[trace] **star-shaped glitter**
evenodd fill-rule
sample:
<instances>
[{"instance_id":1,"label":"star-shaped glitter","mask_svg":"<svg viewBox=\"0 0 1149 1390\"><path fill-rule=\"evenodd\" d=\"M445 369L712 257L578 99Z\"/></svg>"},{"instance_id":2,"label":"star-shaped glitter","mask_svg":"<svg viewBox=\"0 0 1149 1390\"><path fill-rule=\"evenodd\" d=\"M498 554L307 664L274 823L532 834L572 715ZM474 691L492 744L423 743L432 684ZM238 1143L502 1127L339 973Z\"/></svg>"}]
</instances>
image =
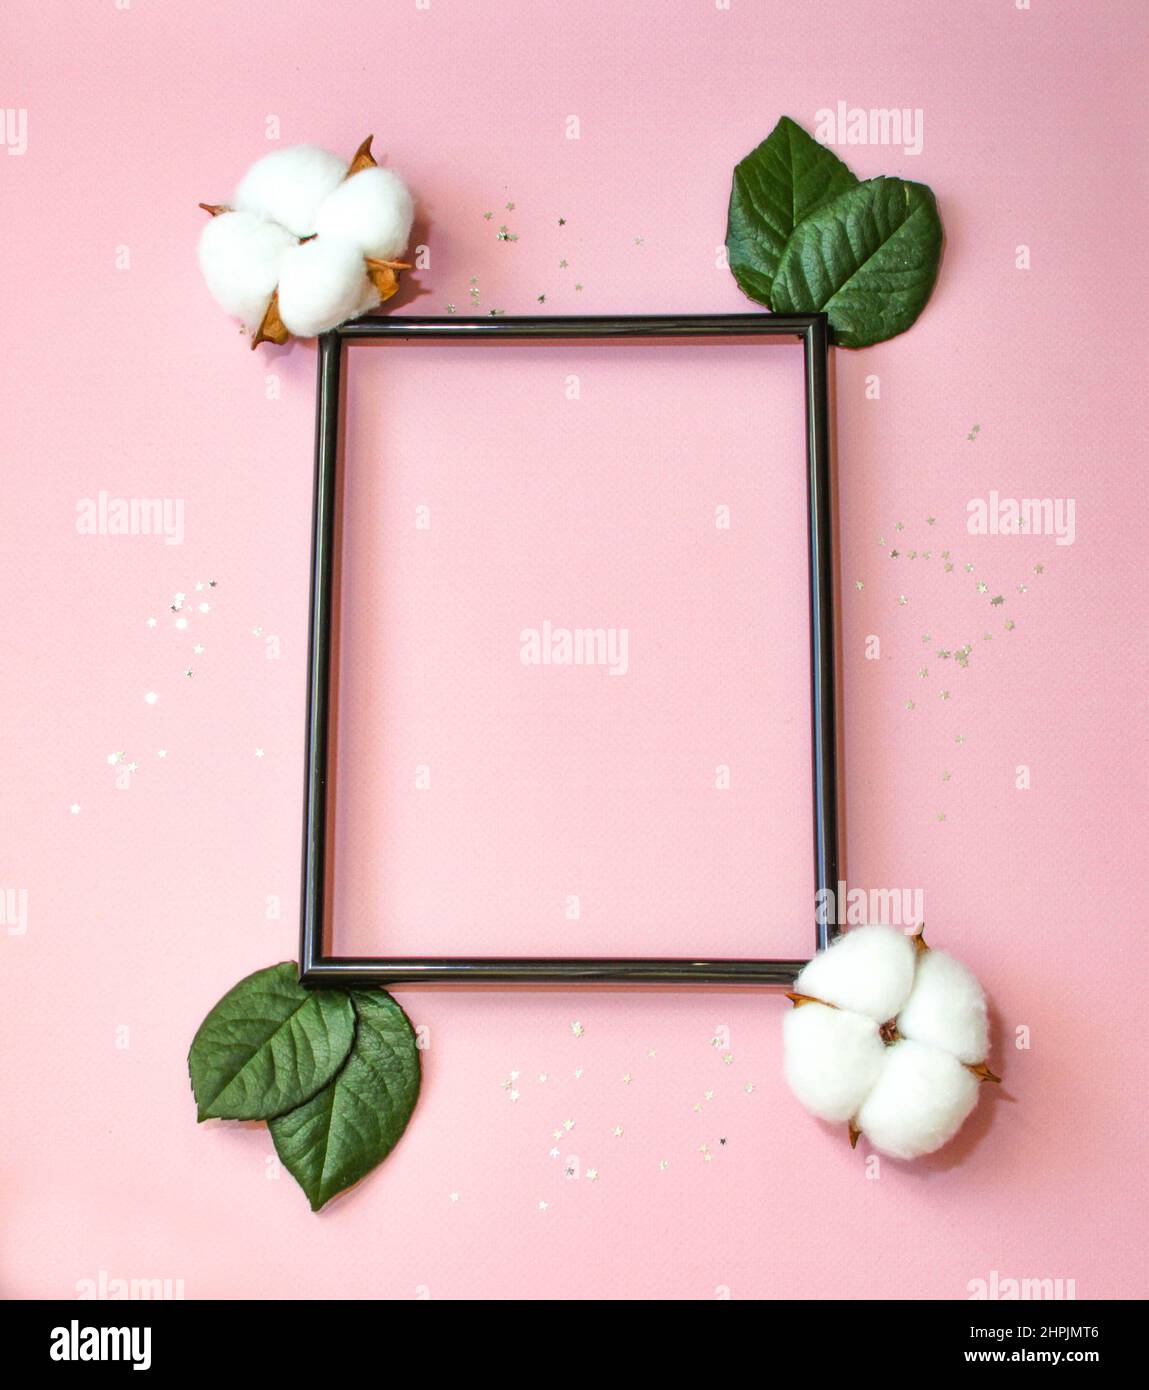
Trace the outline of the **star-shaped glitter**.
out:
<instances>
[{"instance_id":1,"label":"star-shaped glitter","mask_svg":"<svg viewBox=\"0 0 1149 1390\"><path fill-rule=\"evenodd\" d=\"M155 628L157 625L157 620L153 617L148 617L146 625L150 628Z\"/></svg>"},{"instance_id":2,"label":"star-shaped glitter","mask_svg":"<svg viewBox=\"0 0 1149 1390\"><path fill-rule=\"evenodd\" d=\"M582 1037L585 1031L583 1024L579 1020L571 1021L570 1027L572 1034L576 1037Z\"/></svg>"},{"instance_id":3,"label":"star-shaped glitter","mask_svg":"<svg viewBox=\"0 0 1149 1390\"><path fill-rule=\"evenodd\" d=\"M544 1200L540 1200L538 1203L538 1209L540 1212L544 1212L548 1210L549 1204Z\"/></svg>"},{"instance_id":4,"label":"star-shaped glitter","mask_svg":"<svg viewBox=\"0 0 1149 1390\"><path fill-rule=\"evenodd\" d=\"M999 606L1005 603L1004 596L999 595L991 599L991 606Z\"/></svg>"},{"instance_id":5,"label":"star-shaped glitter","mask_svg":"<svg viewBox=\"0 0 1149 1390\"><path fill-rule=\"evenodd\" d=\"M563 1120L563 1129L568 1132L572 1130L575 1126L575 1121L572 1119Z\"/></svg>"},{"instance_id":6,"label":"star-shaped glitter","mask_svg":"<svg viewBox=\"0 0 1149 1390\"><path fill-rule=\"evenodd\" d=\"M865 588L864 581L859 579L855 581L857 590L861 591Z\"/></svg>"},{"instance_id":7,"label":"star-shaped glitter","mask_svg":"<svg viewBox=\"0 0 1149 1390\"><path fill-rule=\"evenodd\" d=\"M559 268L564 269L568 267L568 262L564 259L559 261Z\"/></svg>"},{"instance_id":8,"label":"star-shaped glitter","mask_svg":"<svg viewBox=\"0 0 1149 1390\"><path fill-rule=\"evenodd\" d=\"M127 770L131 773L133 773L138 770L138 763L134 762L129 762L126 766Z\"/></svg>"},{"instance_id":9,"label":"star-shaped glitter","mask_svg":"<svg viewBox=\"0 0 1149 1390\"><path fill-rule=\"evenodd\" d=\"M931 526L935 525L936 521L936 517L932 516L927 516L927 524Z\"/></svg>"},{"instance_id":10,"label":"star-shaped glitter","mask_svg":"<svg viewBox=\"0 0 1149 1390\"><path fill-rule=\"evenodd\" d=\"M907 711L911 711L915 709L916 705L914 701L910 700L905 702L905 708Z\"/></svg>"},{"instance_id":11,"label":"star-shaped glitter","mask_svg":"<svg viewBox=\"0 0 1149 1390\"><path fill-rule=\"evenodd\" d=\"M493 211L487 211L483 213L484 220L491 220L493 217Z\"/></svg>"},{"instance_id":12,"label":"star-shaped glitter","mask_svg":"<svg viewBox=\"0 0 1149 1390\"><path fill-rule=\"evenodd\" d=\"M69 808L71 815L78 815L81 810L81 805L78 803L72 803Z\"/></svg>"},{"instance_id":13,"label":"star-shaped glitter","mask_svg":"<svg viewBox=\"0 0 1149 1390\"><path fill-rule=\"evenodd\" d=\"M558 225L563 227L566 223L566 219L561 216L558 220Z\"/></svg>"},{"instance_id":14,"label":"star-shaped glitter","mask_svg":"<svg viewBox=\"0 0 1149 1390\"><path fill-rule=\"evenodd\" d=\"M254 751L254 756L258 759L262 759L265 755L265 750L261 747L257 747Z\"/></svg>"},{"instance_id":15,"label":"star-shaped glitter","mask_svg":"<svg viewBox=\"0 0 1149 1390\"><path fill-rule=\"evenodd\" d=\"M152 705L156 704L158 702L159 698L158 694L153 691L145 692L144 699L145 703Z\"/></svg>"},{"instance_id":16,"label":"star-shaped glitter","mask_svg":"<svg viewBox=\"0 0 1149 1390\"><path fill-rule=\"evenodd\" d=\"M196 644L193 648L194 654L199 655L203 653L205 649L202 644Z\"/></svg>"},{"instance_id":17,"label":"star-shaped glitter","mask_svg":"<svg viewBox=\"0 0 1149 1390\"><path fill-rule=\"evenodd\" d=\"M940 698L943 700L950 700L950 690L942 690L940 693Z\"/></svg>"},{"instance_id":18,"label":"star-shaped glitter","mask_svg":"<svg viewBox=\"0 0 1149 1390\"><path fill-rule=\"evenodd\" d=\"M951 780L952 774L948 771L943 772L941 780L944 782Z\"/></svg>"},{"instance_id":19,"label":"star-shaped glitter","mask_svg":"<svg viewBox=\"0 0 1149 1390\"><path fill-rule=\"evenodd\" d=\"M162 759L167 757L167 749L158 749L157 752L157 757Z\"/></svg>"},{"instance_id":20,"label":"star-shaped glitter","mask_svg":"<svg viewBox=\"0 0 1149 1390\"><path fill-rule=\"evenodd\" d=\"M630 1084L632 1080L632 1074L628 1072L624 1073L621 1079L624 1084Z\"/></svg>"},{"instance_id":21,"label":"star-shaped glitter","mask_svg":"<svg viewBox=\"0 0 1149 1390\"><path fill-rule=\"evenodd\" d=\"M904 594L900 594L898 599L899 605L904 606L908 605L908 599Z\"/></svg>"},{"instance_id":22,"label":"star-shaped glitter","mask_svg":"<svg viewBox=\"0 0 1149 1390\"><path fill-rule=\"evenodd\" d=\"M537 303L546 303L546 297L545 293L537 296Z\"/></svg>"},{"instance_id":23,"label":"star-shaped glitter","mask_svg":"<svg viewBox=\"0 0 1149 1390\"><path fill-rule=\"evenodd\" d=\"M988 587L983 581L979 581L977 585L977 592L982 593L986 592Z\"/></svg>"},{"instance_id":24,"label":"star-shaped glitter","mask_svg":"<svg viewBox=\"0 0 1149 1390\"><path fill-rule=\"evenodd\" d=\"M658 1167L660 1171L664 1171L668 1168L669 1164L669 1160L663 1159L659 1161Z\"/></svg>"},{"instance_id":25,"label":"star-shaped glitter","mask_svg":"<svg viewBox=\"0 0 1149 1390\"><path fill-rule=\"evenodd\" d=\"M624 1133L622 1126L617 1126L613 1129L612 1133L614 1137L622 1137Z\"/></svg>"},{"instance_id":26,"label":"star-shaped glitter","mask_svg":"<svg viewBox=\"0 0 1149 1390\"><path fill-rule=\"evenodd\" d=\"M597 1180L598 1176L598 1172L596 1168L591 1168L586 1171L585 1177L588 1181L593 1182Z\"/></svg>"},{"instance_id":27,"label":"star-shaped glitter","mask_svg":"<svg viewBox=\"0 0 1149 1390\"><path fill-rule=\"evenodd\" d=\"M583 283L576 283L574 287L576 291L583 291Z\"/></svg>"},{"instance_id":28,"label":"star-shaped glitter","mask_svg":"<svg viewBox=\"0 0 1149 1390\"><path fill-rule=\"evenodd\" d=\"M947 818L945 812L940 812L936 815L939 822L945 822Z\"/></svg>"},{"instance_id":29,"label":"star-shaped glitter","mask_svg":"<svg viewBox=\"0 0 1149 1390\"><path fill-rule=\"evenodd\" d=\"M1033 568L1034 573L1039 575L1044 572L1044 565L1040 564L1035 564Z\"/></svg>"},{"instance_id":30,"label":"star-shaped glitter","mask_svg":"<svg viewBox=\"0 0 1149 1390\"><path fill-rule=\"evenodd\" d=\"M449 1194L449 1200L453 1203L457 1203L460 1198L460 1193L456 1191Z\"/></svg>"}]
</instances>

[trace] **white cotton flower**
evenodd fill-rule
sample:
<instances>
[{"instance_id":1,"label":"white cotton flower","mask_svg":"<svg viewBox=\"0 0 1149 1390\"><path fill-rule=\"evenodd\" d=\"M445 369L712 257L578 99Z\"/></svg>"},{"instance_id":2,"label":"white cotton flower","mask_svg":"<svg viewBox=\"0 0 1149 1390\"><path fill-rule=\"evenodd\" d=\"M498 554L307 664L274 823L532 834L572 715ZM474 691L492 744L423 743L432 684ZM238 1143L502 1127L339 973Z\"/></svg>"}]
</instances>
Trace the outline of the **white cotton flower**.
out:
<instances>
[{"instance_id":1,"label":"white cotton flower","mask_svg":"<svg viewBox=\"0 0 1149 1390\"><path fill-rule=\"evenodd\" d=\"M372 166L349 177L324 199L316 214L316 230L320 238L334 237L357 245L364 256L385 260L396 260L408 244L414 212L412 197L403 181L390 169Z\"/></svg>"},{"instance_id":2,"label":"white cotton flower","mask_svg":"<svg viewBox=\"0 0 1149 1390\"><path fill-rule=\"evenodd\" d=\"M225 311L253 331L260 324L279 279L280 267L286 253L297 245L297 239L283 227L247 212L227 211L211 218L201 231L198 249L199 263L210 292Z\"/></svg>"},{"instance_id":3,"label":"white cotton flower","mask_svg":"<svg viewBox=\"0 0 1149 1390\"><path fill-rule=\"evenodd\" d=\"M931 1153L952 1139L976 1104L981 1079L995 1079L984 1065L989 1046L986 997L978 981L963 964L890 927L864 926L851 931L808 963L796 980L793 998L797 1006L784 1022L784 1076L798 1100L820 1119L850 1121L852 1142L862 1132L873 1149L896 1158L911 1159Z\"/></svg>"},{"instance_id":4,"label":"white cotton flower","mask_svg":"<svg viewBox=\"0 0 1149 1390\"><path fill-rule=\"evenodd\" d=\"M857 1113L856 1124L872 1147L894 1158L911 1159L934 1152L954 1137L977 1102L980 1081L952 1054L919 1041L901 1040L887 1048L878 1079Z\"/></svg>"},{"instance_id":5,"label":"white cotton flower","mask_svg":"<svg viewBox=\"0 0 1149 1390\"><path fill-rule=\"evenodd\" d=\"M285 343L290 337L312 337L373 309L397 292L399 266L394 265L409 239L413 215L413 198L398 175L375 164L369 136L359 147L352 163L312 146L298 146L271 152L251 167L238 186L234 208L212 203L199 204L213 218L201 234L198 259L214 298L250 330L252 348L263 342Z\"/></svg>"},{"instance_id":6,"label":"white cotton flower","mask_svg":"<svg viewBox=\"0 0 1149 1390\"><path fill-rule=\"evenodd\" d=\"M863 1014L881 1023L895 1016L909 994L914 979L915 953L913 942L903 931L884 925L867 925L850 930L824 951L820 952L804 967L795 984L795 991L848 1010Z\"/></svg>"},{"instance_id":7,"label":"white cotton flower","mask_svg":"<svg viewBox=\"0 0 1149 1390\"><path fill-rule=\"evenodd\" d=\"M280 315L286 328L296 337L313 337L362 312L379 299L367 277L363 256L351 243L317 239L294 246L281 261L278 302Z\"/></svg>"},{"instance_id":8,"label":"white cotton flower","mask_svg":"<svg viewBox=\"0 0 1149 1390\"><path fill-rule=\"evenodd\" d=\"M240 182L234 200L235 209L251 212L278 223L299 238L311 236L316 232L316 219L321 203L337 189L347 176L349 164L337 155L313 146L301 145L275 150L258 160Z\"/></svg>"},{"instance_id":9,"label":"white cotton flower","mask_svg":"<svg viewBox=\"0 0 1149 1390\"><path fill-rule=\"evenodd\" d=\"M880 1037L878 1025L866 1017L814 1002L792 1010L784 1019L785 1079L803 1105L822 1120L842 1122L852 1118L879 1078L887 1050Z\"/></svg>"}]
</instances>

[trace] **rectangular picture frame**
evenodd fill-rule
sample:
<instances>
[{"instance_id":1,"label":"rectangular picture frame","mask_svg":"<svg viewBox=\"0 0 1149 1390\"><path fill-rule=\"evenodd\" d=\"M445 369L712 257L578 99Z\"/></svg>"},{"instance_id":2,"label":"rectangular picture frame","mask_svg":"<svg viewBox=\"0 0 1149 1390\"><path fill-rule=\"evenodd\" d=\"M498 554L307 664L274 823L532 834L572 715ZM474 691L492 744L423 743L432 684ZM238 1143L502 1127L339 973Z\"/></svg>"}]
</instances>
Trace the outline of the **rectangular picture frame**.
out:
<instances>
[{"instance_id":1,"label":"rectangular picture frame","mask_svg":"<svg viewBox=\"0 0 1149 1390\"><path fill-rule=\"evenodd\" d=\"M802 345L804 360L813 808L812 844L815 894L811 896L815 951L828 945L836 930L816 908L837 885L839 872L837 711L835 669L835 594L827 321L824 315L753 314L554 317L361 317L321 336L319 342L309 624L299 980L307 987L361 988L401 984L618 986L623 985L789 987L805 961L786 959L639 957L328 956L324 951L328 896L328 835L331 791L330 742L333 631L339 520L337 509L345 364L356 344L383 339L449 343L563 340L597 343L634 339L791 338Z\"/></svg>"}]
</instances>

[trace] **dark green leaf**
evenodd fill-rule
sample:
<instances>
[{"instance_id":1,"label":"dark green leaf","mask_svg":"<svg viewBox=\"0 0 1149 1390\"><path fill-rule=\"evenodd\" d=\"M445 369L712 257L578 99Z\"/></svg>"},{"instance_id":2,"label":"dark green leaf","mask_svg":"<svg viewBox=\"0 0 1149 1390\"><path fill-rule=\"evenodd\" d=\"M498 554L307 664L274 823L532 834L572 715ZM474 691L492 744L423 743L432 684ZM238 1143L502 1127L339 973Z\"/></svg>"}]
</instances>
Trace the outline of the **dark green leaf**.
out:
<instances>
[{"instance_id":1,"label":"dark green leaf","mask_svg":"<svg viewBox=\"0 0 1149 1390\"><path fill-rule=\"evenodd\" d=\"M419 1093L420 1060L413 1028L401 1008L385 991L352 993L358 1020L354 1045L343 1069L325 1089L301 1107L272 1121L269 1126L279 1157L307 1195L312 1210L319 1210L327 1201L362 1178L385 1158L405 1130Z\"/></svg>"},{"instance_id":2,"label":"dark green leaf","mask_svg":"<svg viewBox=\"0 0 1149 1390\"><path fill-rule=\"evenodd\" d=\"M735 167L729 209L726 244L729 266L742 290L753 300L770 306L772 283L784 249L797 224L824 204L858 183L857 178L834 153L820 144L790 118L782 117L768 137Z\"/></svg>"},{"instance_id":3,"label":"dark green leaf","mask_svg":"<svg viewBox=\"0 0 1149 1390\"><path fill-rule=\"evenodd\" d=\"M826 311L836 344L854 349L898 335L913 324L927 301L937 277L942 245L942 228L933 193L927 186L894 178L877 178L858 185L811 215L797 227L781 258L773 285L772 304L777 313Z\"/></svg>"},{"instance_id":4,"label":"dark green leaf","mask_svg":"<svg viewBox=\"0 0 1149 1390\"><path fill-rule=\"evenodd\" d=\"M346 991L307 991L299 984L295 962L286 962L251 974L225 995L202 1022L189 1052L189 1070L200 1118L269 1119L297 1107L321 1090L338 1070L351 1050L355 1029L355 1013Z\"/></svg>"}]
</instances>

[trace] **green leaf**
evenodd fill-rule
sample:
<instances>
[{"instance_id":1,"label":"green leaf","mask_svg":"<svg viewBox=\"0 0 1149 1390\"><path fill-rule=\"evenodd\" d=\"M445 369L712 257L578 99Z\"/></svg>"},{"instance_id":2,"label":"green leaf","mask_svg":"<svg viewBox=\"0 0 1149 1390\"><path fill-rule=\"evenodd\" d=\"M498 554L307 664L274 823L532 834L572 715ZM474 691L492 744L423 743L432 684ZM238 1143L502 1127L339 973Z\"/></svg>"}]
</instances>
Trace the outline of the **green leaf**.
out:
<instances>
[{"instance_id":1,"label":"green leaf","mask_svg":"<svg viewBox=\"0 0 1149 1390\"><path fill-rule=\"evenodd\" d=\"M313 1212L367 1174L385 1158L405 1130L420 1089L420 1060L413 1028L400 1006L384 991L352 993L358 1021L354 1046L343 1069L325 1089L299 1108L273 1120L269 1127L279 1157L307 1195Z\"/></svg>"},{"instance_id":2,"label":"green leaf","mask_svg":"<svg viewBox=\"0 0 1149 1390\"><path fill-rule=\"evenodd\" d=\"M228 992L204 1019L192 1043L188 1063L200 1121L208 1118L269 1119L298 1107L322 1089L343 1064L351 1049L355 1031L355 1012L346 991L308 991L299 984L295 962L285 962L247 976Z\"/></svg>"},{"instance_id":3,"label":"green leaf","mask_svg":"<svg viewBox=\"0 0 1149 1390\"><path fill-rule=\"evenodd\" d=\"M756 301L770 306L772 285L782 253L796 226L821 206L858 183L857 178L841 160L785 115L767 138L735 167L730 200L726 241L729 266L743 292Z\"/></svg>"},{"instance_id":4,"label":"green leaf","mask_svg":"<svg viewBox=\"0 0 1149 1390\"><path fill-rule=\"evenodd\" d=\"M826 311L837 344L855 349L893 337L911 327L927 301L937 277L942 245L942 229L933 192L926 186L893 178L877 178L861 184L819 209L797 227L781 258L773 285L773 307L778 313Z\"/></svg>"}]
</instances>

